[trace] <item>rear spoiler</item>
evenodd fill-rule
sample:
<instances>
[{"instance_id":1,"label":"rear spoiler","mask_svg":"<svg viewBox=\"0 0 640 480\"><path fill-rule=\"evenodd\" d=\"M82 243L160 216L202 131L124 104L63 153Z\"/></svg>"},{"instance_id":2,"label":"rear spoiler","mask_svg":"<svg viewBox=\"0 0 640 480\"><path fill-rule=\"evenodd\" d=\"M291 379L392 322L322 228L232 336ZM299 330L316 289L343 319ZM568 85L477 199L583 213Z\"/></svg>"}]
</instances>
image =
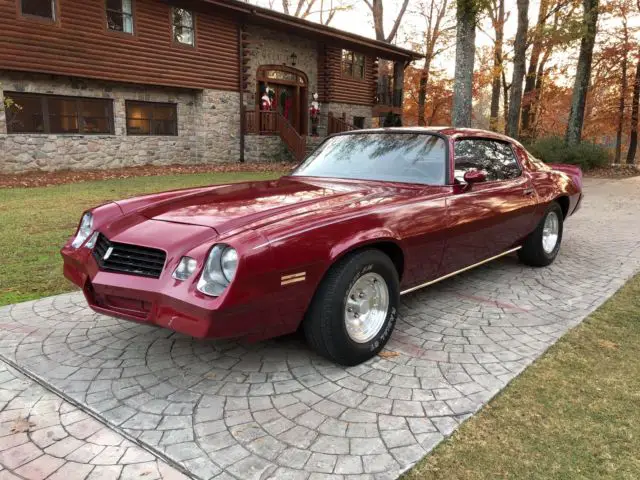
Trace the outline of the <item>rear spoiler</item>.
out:
<instances>
[{"instance_id":1,"label":"rear spoiler","mask_svg":"<svg viewBox=\"0 0 640 480\"><path fill-rule=\"evenodd\" d=\"M553 169L564 173L568 175L579 189L582 190L582 183L583 174L581 168L575 165L565 164L549 164L548 166Z\"/></svg>"}]
</instances>

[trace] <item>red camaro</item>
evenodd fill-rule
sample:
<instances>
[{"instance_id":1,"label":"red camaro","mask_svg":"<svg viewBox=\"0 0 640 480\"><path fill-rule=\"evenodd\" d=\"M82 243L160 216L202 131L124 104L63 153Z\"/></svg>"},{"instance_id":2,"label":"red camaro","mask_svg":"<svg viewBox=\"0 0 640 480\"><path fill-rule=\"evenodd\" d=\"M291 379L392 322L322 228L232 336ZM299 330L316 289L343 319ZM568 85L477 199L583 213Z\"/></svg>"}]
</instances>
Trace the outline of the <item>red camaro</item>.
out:
<instances>
[{"instance_id":1,"label":"red camaro","mask_svg":"<svg viewBox=\"0 0 640 480\"><path fill-rule=\"evenodd\" d=\"M564 220L580 207L582 175L579 168L565 165L548 166L531 156L520 144L507 137L484 131L452 128L416 129L403 128L352 132L331 136L292 173L277 180L221 185L167 192L108 203L85 212L76 233L62 249L65 276L82 288L89 305L97 312L143 323L161 326L196 337L241 337L257 340L292 332L302 327L310 344L322 355L344 365L358 364L378 353L389 339L396 321L400 296L514 251L526 265L545 266L553 262L560 248Z\"/></svg>"}]
</instances>

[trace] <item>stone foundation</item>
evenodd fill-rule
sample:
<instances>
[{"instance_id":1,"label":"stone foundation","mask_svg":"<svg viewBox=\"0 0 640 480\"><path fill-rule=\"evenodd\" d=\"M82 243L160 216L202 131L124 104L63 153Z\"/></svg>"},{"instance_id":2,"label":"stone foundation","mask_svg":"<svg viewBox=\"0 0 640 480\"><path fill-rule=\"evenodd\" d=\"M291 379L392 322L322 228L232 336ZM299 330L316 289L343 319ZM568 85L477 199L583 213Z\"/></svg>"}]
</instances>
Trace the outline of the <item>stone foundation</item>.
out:
<instances>
[{"instance_id":1,"label":"stone foundation","mask_svg":"<svg viewBox=\"0 0 640 480\"><path fill-rule=\"evenodd\" d=\"M245 162L278 162L289 161L293 162L292 156L279 136L273 135L245 135Z\"/></svg>"},{"instance_id":2,"label":"stone foundation","mask_svg":"<svg viewBox=\"0 0 640 480\"><path fill-rule=\"evenodd\" d=\"M4 111L0 110L0 173L16 173L37 170L49 171L66 170L105 169L141 165L196 164L240 161L240 97L238 92L165 88L50 75L0 71L0 103L3 99L3 91L27 92L82 97L107 98L113 100L114 135L48 134L8 134ZM250 69L254 73L261 64L286 64L291 51L297 54L297 67L307 75L309 82L307 91L309 96L317 89L317 49L314 41L254 26L251 33L254 43ZM173 103L177 104L178 136L161 136L127 135L125 100ZM291 156L278 136L245 135L245 162L292 160ZM337 103L326 103L321 105L320 137L327 135L327 116L330 111L338 118L345 112L347 123L353 123L353 116L365 117L365 128L371 127L372 108L368 106ZM253 107L255 100L254 95L245 94L245 104ZM255 75L251 89L255 90Z\"/></svg>"},{"instance_id":3,"label":"stone foundation","mask_svg":"<svg viewBox=\"0 0 640 480\"><path fill-rule=\"evenodd\" d=\"M238 161L240 156L240 118L238 93L210 90L196 91L111 83L92 80L57 76L0 72L0 103L4 97L1 91L12 91L85 97L108 98L113 100L114 135L44 134L7 134L6 118L4 112L0 110L0 173L15 173L36 170L52 171L63 170L103 169L150 164L157 165L226 162ZM125 100L135 100L177 103L178 136L127 136Z\"/></svg>"}]
</instances>

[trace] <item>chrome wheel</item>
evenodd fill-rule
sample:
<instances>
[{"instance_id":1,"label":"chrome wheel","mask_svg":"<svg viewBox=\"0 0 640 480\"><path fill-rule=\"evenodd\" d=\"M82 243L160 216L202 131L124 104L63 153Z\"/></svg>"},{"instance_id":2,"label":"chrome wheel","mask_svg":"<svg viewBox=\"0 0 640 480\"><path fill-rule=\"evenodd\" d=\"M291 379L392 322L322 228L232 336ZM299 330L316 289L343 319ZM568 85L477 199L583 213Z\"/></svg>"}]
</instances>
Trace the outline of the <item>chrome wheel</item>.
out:
<instances>
[{"instance_id":1,"label":"chrome wheel","mask_svg":"<svg viewBox=\"0 0 640 480\"><path fill-rule=\"evenodd\" d=\"M560 224L559 219L556 212L550 211L547 216L544 223L542 235L542 245L546 254L551 254L555 248L557 244L559 236Z\"/></svg>"},{"instance_id":2,"label":"chrome wheel","mask_svg":"<svg viewBox=\"0 0 640 480\"><path fill-rule=\"evenodd\" d=\"M386 283L382 276L376 273L371 272L363 275L355 282L349 291L344 309L344 319L347 332L349 336L354 342L361 343L369 342L379 333L383 326L389 310L389 291Z\"/></svg>"}]
</instances>

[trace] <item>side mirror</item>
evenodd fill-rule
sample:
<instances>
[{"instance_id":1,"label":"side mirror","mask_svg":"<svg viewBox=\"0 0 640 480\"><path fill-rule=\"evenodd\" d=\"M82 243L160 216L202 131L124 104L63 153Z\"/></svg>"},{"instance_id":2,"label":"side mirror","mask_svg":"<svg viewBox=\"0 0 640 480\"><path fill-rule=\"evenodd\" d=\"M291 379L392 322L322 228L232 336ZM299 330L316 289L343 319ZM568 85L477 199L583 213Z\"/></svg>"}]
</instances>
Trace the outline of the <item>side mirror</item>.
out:
<instances>
[{"instance_id":1,"label":"side mirror","mask_svg":"<svg viewBox=\"0 0 640 480\"><path fill-rule=\"evenodd\" d=\"M465 172L463 178L466 183L470 185L486 181L486 173L482 171L478 170L472 170Z\"/></svg>"}]
</instances>

